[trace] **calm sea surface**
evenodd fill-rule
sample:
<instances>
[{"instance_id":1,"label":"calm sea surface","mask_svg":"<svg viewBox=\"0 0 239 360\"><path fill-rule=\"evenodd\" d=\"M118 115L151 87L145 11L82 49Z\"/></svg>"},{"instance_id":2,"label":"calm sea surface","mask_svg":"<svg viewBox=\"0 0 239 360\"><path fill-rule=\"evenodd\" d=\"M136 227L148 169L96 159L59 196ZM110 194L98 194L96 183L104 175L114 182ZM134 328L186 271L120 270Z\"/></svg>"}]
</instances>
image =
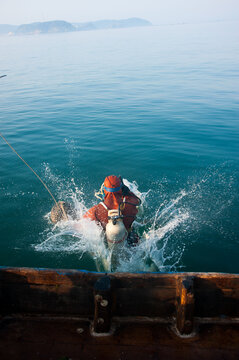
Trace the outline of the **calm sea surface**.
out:
<instances>
[{"instance_id":1,"label":"calm sea surface","mask_svg":"<svg viewBox=\"0 0 239 360\"><path fill-rule=\"evenodd\" d=\"M42 35L36 36L0 37L0 75L7 74L5 78L0 79L0 131L19 153L44 180L58 200L68 200L82 211L96 203L94 194L108 174L120 174L145 197L144 210L139 221L139 231L147 244L146 256L142 254L142 261L149 257L156 263L160 271L215 271L239 273L239 44L239 25L236 21L204 24L160 26L141 28ZM82 240L52 226L47 217L54 202L39 181L0 138L0 266L18 266L72 268L95 270L94 257L82 244ZM123 270L136 271L141 270L125 260Z\"/></svg>"}]
</instances>

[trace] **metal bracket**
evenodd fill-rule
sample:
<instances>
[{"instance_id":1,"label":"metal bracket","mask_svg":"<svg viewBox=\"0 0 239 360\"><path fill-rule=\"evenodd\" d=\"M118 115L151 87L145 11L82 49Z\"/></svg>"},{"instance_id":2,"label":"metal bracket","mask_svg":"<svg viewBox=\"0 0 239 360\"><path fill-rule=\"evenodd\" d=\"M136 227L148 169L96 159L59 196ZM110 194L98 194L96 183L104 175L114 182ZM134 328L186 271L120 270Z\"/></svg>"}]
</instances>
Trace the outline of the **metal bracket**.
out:
<instances>
[{"instance_id":1,"label":"metal bracket","mask_svg":"<svg viewBox=\"0 0 239 360\"><path fill-rule=\"evenodd\" d=\"M111 324L111 309L112 305L111 286L111 281L110 277L106 275L101 278L97 280L94 286L94 300L95 308L94 313L93 328L93 332L98 333L106 333L110 332Z\"/></svg>"}]
</instances>

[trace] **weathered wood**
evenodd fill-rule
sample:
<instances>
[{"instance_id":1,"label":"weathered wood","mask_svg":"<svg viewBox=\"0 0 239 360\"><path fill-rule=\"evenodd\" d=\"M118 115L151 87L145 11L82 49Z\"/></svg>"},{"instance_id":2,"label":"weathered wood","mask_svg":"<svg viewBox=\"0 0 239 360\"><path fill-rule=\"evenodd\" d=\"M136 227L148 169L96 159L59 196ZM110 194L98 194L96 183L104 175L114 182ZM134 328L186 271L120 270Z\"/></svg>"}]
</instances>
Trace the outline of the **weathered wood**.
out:
<instances>
[{"instance_id":1,"label":"weathered wood","mask_svg":"<svg viewBox=\"0 0 239 360\"><path fill-rule=\"evenodd\" d=\"M94 287L94 300L95 306L94 315L93 328L93 332L98 333L107 333L110 331L111 323L111 311L112 303L111 284L111 280L107 275L97 280Z\"/></svg>"},{"instance_id":2,"label":"weathered wood","mask_svg":"<svg viewBox=\"0 0 239 360\"><path fill-rule=\"evenodd\" d=\"M125 316L172 317L176 312L175 301L177 289L176 283L187 276L194 276L194 282L195 304L194 308L195 316L200 317L239 317L239 275L231 274L178 273L164 274L148 274L111 273L107 275L114 284L114 296L117 300L112 310L114 316ZM75 270L15 268L0 268L1 306L1 312L8 314L14 312L53 313L94 317L94 299L93 292L94 284L105 275L101 273L94 273Z\"/></svg>"},{"instance_id":3,"label":"weathered wood","mask_svg":"<svg viewBox=\"0 0 239 360\"><path fill-rule=\"evenodd\" d=\"M112 273L106 275L102 273L93 273L75 270L12 268L0 268L0 295L2 319L0 317L0 360L39 359L110 359L168 359L180 360L188 358L196 360L204 358L215 360L224 359L237 360L239 356L239 275L231 274L177 273L173 274L144 274ZM185 336L194 330L193 323L198 331L190 336L179 337L174 331L175 317L178 331Z\"/></svg>"},{"instance_id":4,"label":"weathered wood","mask_svg":"<svg viewBox=\"0 0 239 360\"><path fill-rule=\"evenodd\" d=\"M52 270L48 269L28 268L5 268L1 267L0 270L0 283L21 283L45 285L62 285L75 286L90 287L94 286L95 281L103 276L103 274L77 270L68 270L56 269Z\"/></svg>"},{"instance_id":5,"label":"weathered wood","mask_svg":"<svg viewBox=\"0 0 239 360\"><path fill-rule=\"evenodd\" d=\"M195 289L195 297L197 300L195 306L195 316L202 317L214 317L222 315L232 317L239 317L239 292L232 289L230 291L218 288L214 288L205 290L202 288L198 289Z\"/></svg>"},{"instance_id":6,"label":"weathered wood","mask_svg":"<svg viewBox=\"0 0 239 360\"><path fill-rule=\"evenodd\" d=\"M119 316L144 316L155 317L160 316L165 317L172 316L175 312L175 288L151 287L147 289L137 288L125 288L115 289L115 295L117 299L117 302L115 306L114 315Z\"/></svg>"},{"instance_id":7,"label":"weathered wood","mask_svg":"<svg viewBox=\"0 0 239 360\"><path fill-rule=\"evenodd\" d=\"M0 360L7 360L35 359L42 360L74 360L109 360L113 359L130 360L166 360L170 359L177 360L191 359L196 360L206 359L213 360L238 360L239 348L238 340L239 324L228 324L224 326L207 324L200 325L198 335L192 338L181 338L177 336L164 324L155 324L119 323L115 324L116 330L112 336L92 336L90 330L90 322L83 319L31 317L7 317L1 322L0 333Z\"/></svg>"},{"instance_id":8,"label":"weathered wood","mask_svg":"<svg viewBox=\"0 0 239 360\"><path fill-rule=\"evenodd\" d=\"M67 287L62 285L48 286L42 286L22 284L5 284L2 287L2 293L3 295L1 303L1 312L5 314L18 313L63 314L85 316L92 316L94 311L93 288L89 289L89 288L84 289L77 287Z\"/></svg>"},{"instance_id":9,"label":"weathered wood","mask_svg":"<svg viewBox=\"0 0 239 360\"><path fill-rule=\"evenodd\" d=\"M228 289L235 288L239 289L239 274L203 273L142 273L111 273L107 275L113 279L116 287L119 288L139 288L146 289L152 287L167 287L176 288L176 283L177 279L187 276L195 276L195 288L211 288L212 285L221 289ZM16 268L0 267L0 283L18 283L39 284L52 285L59 284L73 286L92 287L97 279L103 277L104 273L97 273L78 270L62 269L21 268Z\"/></svg>"},{"instance_id":10,"label":"weathered wood","mask_svg":"<svg viewBox=\"0 0 239 360\"><path fill-rule=\"evenodd\" d=\"M193 332L194 322L193 318L194 316L194 306L195 300L194 296L193 277L185 277L178 279L177 285L177 302L176 307L177 311L176 320L178 332L182 335L187 335Z\"/></svg>"}]
</instances>

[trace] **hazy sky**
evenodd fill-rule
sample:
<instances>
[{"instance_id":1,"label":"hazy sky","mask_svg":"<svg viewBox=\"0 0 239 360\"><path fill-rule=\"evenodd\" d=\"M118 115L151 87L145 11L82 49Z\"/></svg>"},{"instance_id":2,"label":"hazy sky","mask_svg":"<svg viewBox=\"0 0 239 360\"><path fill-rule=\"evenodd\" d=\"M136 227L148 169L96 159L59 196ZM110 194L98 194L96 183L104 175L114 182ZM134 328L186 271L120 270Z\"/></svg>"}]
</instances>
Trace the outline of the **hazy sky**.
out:
<instances>
[{"instance_id":1,"label":"hazy sky","mask_svg":"<svg viewBox=\"0 0 239 360\"><path fill-rule=\"evenodd\" d=\"M195 21L220 20L239 19L239 0L0 0L0 24L12 24L16 25L24 23L28 23L37 21L64 20L71 22L80 22L104 19L117 19L133 17L141 17L149 20L154 24Z\"/></svg>"}]
</instances>

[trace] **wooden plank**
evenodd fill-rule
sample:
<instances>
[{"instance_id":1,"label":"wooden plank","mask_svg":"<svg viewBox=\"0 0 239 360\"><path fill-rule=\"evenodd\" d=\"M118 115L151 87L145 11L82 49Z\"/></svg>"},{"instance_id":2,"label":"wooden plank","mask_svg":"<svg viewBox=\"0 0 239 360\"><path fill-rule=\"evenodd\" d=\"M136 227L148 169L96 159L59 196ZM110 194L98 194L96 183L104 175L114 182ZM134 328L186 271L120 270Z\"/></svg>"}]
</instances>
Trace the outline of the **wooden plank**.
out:
<instances>
[{"instance_id":1,"label":"wooden plank","mask_svg":"<svg viewBox=\"0 0 239 360\"><path fill-rule=\"evenodd\" d=\"M193 282L195 278L191 277L178 278L177 289L177 303L176 310L177 308L176 322L178 331L182 335L187 335L193 332L194 324L194 306L195 300Z\"/></svg>"},{"instance_id":2,"label":"wooden plank","mask_svg":"<svg viewBox=\"0 0 239 360\"><path fill-rule=\"evenodd\" d=\"M150 288L146 290L137 288L129 288L131 289L123 288L115 288L115 296L117 300L114 311L114 316L149 316L156 317L160 316L164 317L171 316L175 313L175 289L154 288Z\"/></svg>"},{"instance_id":3,"label":"wooden plank","mask_svg":"<svg viewBox=\"0 0 239 360\"><path fill-rule=\"evenodd\" d=\"M235 274L206 273L169 273L171 274L163 273L151 273L142 274L138 273L134 274L124 273L114 273L109 276L114 277L117 288L133 288L138 287L142 288L157 287L163 287L176 288L176 283L178 279L188 276L194 277L194 286L196 290L196 288L217 287L221 289L239 289L239 275Z\"/></svg>"},{"instance_id":4,"label":"wooden plank","mask_svg":"<svg viewBox=\"0 0 239 360\"><path fill-rule=\"evenodd\" d=\"M115 273L111 275L114 279L115 283L115 287L119 289L122 288L138 288L145 289L158 287L162 287L175 288L176 286L176 278L175 274L152 273L131 273Z\"/></svg>"},{"instance_id":5,"label":"wooden plank","mask_svg":"<svg viewBox=\"0 0 239 360\"><path fill-rule=\"evenodd\" d=\"M1 360L9 359L13 360L26 359L32 359L47 360L54 359L95 360L102 359L109 360L113 359L130 360L144 360L146 359L153 360L157 359L164 360L172 359L177 360L189 359L198 360L204 359L215 360L238 360L239 348L238 338L239 330L239 325L233 325L221 326L204 324L200 326L198 334L193 338L181 338L175 335L166 325L158 324L116 324L116 330L114 335L106 336L91 336L89 322L80 320L67 319L22 318L7 318L2 321L0 329L0 356Z\"/></svg>"},{"instance_id":6,"label":"wooden plank","mask_svg":"<svg viewBox=\"0 0 239 360\"><path fill-rule=\"evenodd\" d=\"M54 285L59 284L73 286L93 287L96 280L104 275L101 274L75 270L65 270L57 269L53 270L47 269L18 268L17 268L0 268L0 283L23 283L45 285Z\"/></svg>"},{"instance_id":7,"label":"wooden plank","mask_svg":"<svg viewBox=\"0 0 239 360\"><path fill-rule=\"evenodd\" d=\"M66 287L62 285L50 286L43 286L20 284L15 284L14 286L10 285L6 285L2 286L2 293L3 295L1 305L1 312L10 314L15 312L22 313L20 312L33 313L44 313L48 314L52 313L65 314L74 314L88 316L93 316L94 306L93 289L84 289L76 287L72 288Z\"/></svg>"},{"instance_id":8,"label":"wooden plank","mask_svg":"<svg viewBox=\"0 0 239 360\"><path fill-rule=\"evenodd\" d=\"M194 274L195 308L195 317L210 317L227 316L234 317L239 316L239 275L227 274L180 273L170 274L144 274L112 273L107 275L114 284L114 289L112 294L117 300L112 309L114 316L138 316L161 317L173 316L175 311L176 283L189 275ZM1 302L1 312L26 311L68 314L81 314L87 316L93 316L94 308L93 288L96 281L103 278L104 274L87 272L75 270L61 270L18 268L0 268Z\"/></svg>"},{"instance_id":9,"label":"wooden plank","mask_svg":"<svg viewBox=\"0 0 239 360\"><path fill-rule=\"evenodd\" d=\"M239 292L232 289L228 290L222 290L219 288L211 289L204 289L196 289L195 292L196 301L195 306L195 316L202 317L214 317L222 315L223 316L239 317Z\"/></svg>"},{"instance_id":10,"label":"wooden plank","mask_svg":"<svg viewBox=\"0 0 239 360\"><path fill-rule=\"evenodd\" d=\"M44 312L75 313L93 315L93 288L71 287L63 285L42 286L22 284L5 284L1 286L1 312L28 311L28 312L35 311ZM114 316L162 316L164 317L173 315L175 311L175 298L176 294L174 289L162 288L149 289L146 291L130 288L132 289L115 289L114 292L117 302L114 308ZM211 291L195 290L195 316L204 317L221 316L219 315L239 317L239 293L232 290L224 291Z\"/></svg>"},{"instance_id":11,"label":"wooden plank","mask_svg":"<svg viewBox=\"0 0 239 360\"><path fill-rule=\"evenodd\" d=\"M21 284L9 285L5 284L1 287L3 296L1 310L6 313L17 312L62 313L66 314L93 315L93 288L69 287L64 285L44 286ZM175 289L170 289L157 288L155 289L148 289L146 292L141 289L114 289L114 296L117 300L114 306L113 312L115 316L171 316L175 311Z\"/></svg>"},{"instance_id":12,"label":"wooden plank","mask_svg":"<svg viewBox=\"0 0 239 360\"><path fill-rule=\"evenodd\" d=\"M239 275L231 274L205 273L173 273L169 274L155 273L111 273L107 275L114 279L117 288L133 288L138 287L142 288L157 287L171 287L176 288L176 283L177 279L187 276L195 276L195 288L202 288L211 287L213 284L222 289L239 288ZM8 268L2 267L0 270L0 282L14 283L18 282L25 283L52 285L53 284L64 284L87 287L94 285L95 281L103 276L103 273L95 273L78 270L60 269L46 269L24 268Z\"/></svg>"},{"instance_id":13,"label":"wooden plank","mask_svg":"<svg viewBox=\"0 0 239 360\"><path fill-rule=\"evenodd\" d=\"M86 272L78 270L66 270L56 269L54 270L46 269L16 268L0 268L0 281L3 283L23 283L52 285L53 284L64 284L80 286L94 286L95 281L106 274L98 273ZM107 275L113 279L117 287L140 287L142 288L154 286L162 286L175 287L175 275L171 274L139 274L117 273L111 273Z\"/></svg>"},{"instance_id":14,"label":"wooden plank","mask_svg":"<svg viewBox=\"0 0 239 360\"><path fill-rule=\"evenodd\" d=\"M235 289L239 289L239 275L227 274L206 274L208 273L202 274L197 274L196 272L195 276L193 275L195 279L194 283L194 287L198 289L203 288L203 289L210 288L215 287L213 288L227 289L231 289L231 288Z\"/></svg>"}]
</instances>

